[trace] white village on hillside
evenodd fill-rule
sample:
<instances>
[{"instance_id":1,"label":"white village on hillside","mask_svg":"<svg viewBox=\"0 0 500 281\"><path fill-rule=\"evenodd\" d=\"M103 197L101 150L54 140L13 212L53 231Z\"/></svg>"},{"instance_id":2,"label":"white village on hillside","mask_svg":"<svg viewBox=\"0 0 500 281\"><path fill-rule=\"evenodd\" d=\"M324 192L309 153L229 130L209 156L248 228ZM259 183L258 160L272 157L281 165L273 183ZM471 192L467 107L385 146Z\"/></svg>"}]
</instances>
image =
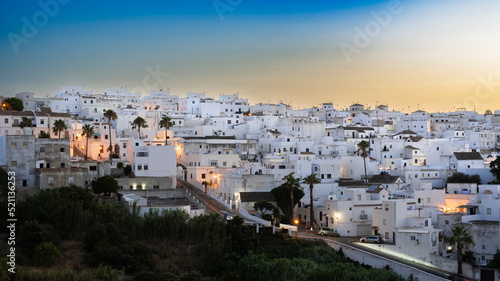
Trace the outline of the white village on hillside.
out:
<instances>
[{"instance_id":1,"label":"white village on hillside","mask_svg":"<svg viewBox=\"0 0 500 281\"><path fill-rule=\"evenodd\" d=\"M187 93L185 97L171 95L169 90L155 90L145 97L124 88L113 88L96 93L83 87L65 87L53 96L40 97L32 93L24 92L14 95L23 101L24 111L6 110L3 105L0 114L0 165L16 174L18 193L31 194L41 190L71 185L90 187L94 180L109 174L119 182L118 194L124 204L140 206L142 214L153 208L160 209L182 208L192 216L208 213L207 207L184 188L178 188L179 182L188 182L245 217L259 219L261 212L254 209L254 203L263 200L276 204L271 190L283 184L289 175L299 180L305 195L293 210L294 219L304 228L328 227L337 230L340 236L351 237L379 235L393 251L443 268L455 263L457 249L446 241L455 225L464 225L476 243L467 247L477 265L486 265L500 247L500 184L492 184L499 180L491 173L490 163L496 160L500 146L500 111L481 113L460 108L453 112L430 113L420 110L409 113L394 111L387 105L371 105L354 104L346 108L336 108L331 101L313 108L297 109L283 103L266 103L252 104L238 94L209 97L202 93ZM479 177L481 183L461 182L449 183L448 178L458 173ZM313 186L313 201L309 197L310 185L303 180L315 173L318 180ZM310 208L313 204L315 222L310 226ZM111 109L117 116L106 115Z\"/></svg>"}]
</instances>

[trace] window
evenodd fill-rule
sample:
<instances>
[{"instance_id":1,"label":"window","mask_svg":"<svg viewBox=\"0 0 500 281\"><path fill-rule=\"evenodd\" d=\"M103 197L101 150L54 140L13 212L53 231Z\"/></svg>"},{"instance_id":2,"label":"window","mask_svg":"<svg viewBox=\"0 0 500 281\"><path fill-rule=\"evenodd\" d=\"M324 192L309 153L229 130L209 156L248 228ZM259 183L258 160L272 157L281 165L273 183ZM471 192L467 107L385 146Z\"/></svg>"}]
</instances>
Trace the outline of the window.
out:
<instances>
[{"instance_id":1,"label":"window","mask_svg":"<svg viewBox=\"0 0 500 281\"><path fill-rule=\"evenodd\" d=\"M137 157L148 157L148 152L137 152Z\"/></svg>"},{"instance_id":2,"label":"window","mask_svg":"<svg viewBox=\"0 0 500 281\"><path fill-rule=\"evenodd\" d=\"M8 118L5 118L4 121L5 124L8 124Z\"/></svg>"},{"instance_id":3,"label":"window","mask_svg":"<svg viewBox=\"0 0 500 281\"><path fill-rule=\"evenodd\" d=\"M52 167L51 166L50 163L46 163L46 165L48 169Z\"/></svg>"},{"instance_id":4,"label":"window","mask_svg":"<svg viewBox=\"0 0 500 281\"><path fill-rule=\"evenodd\" d=\"M27 185L27 180L23 180L22 184L25 188Z\"/></svg>"},{"instance_id":5,"label":"window","mask_svg":"<svg viewBox=\"0 0 500 281\"><path fill-rule=\"evenodd\" d=\"M389 232L385 232L385 239L389 239L390 237Z\"/></svg>"},{"instance_id":6,"label":"window","mask_svg":"<svg viewBox=\"0 0 500 281\"><path fill-rule=\"evenodd\" d=\"M64 147L60 147L60 152L65 152L65 148Z\"/></svg>"},{"instance_id":7,"label":"window","mask_svg":"<svg viewBox=\"0 0 500 281\"><path fill-rule=\"evenodd\" d=\"M385 204L385 211L389 211L389 204Z\"/></svg>"},{"instance_id":8,"label":"window","mask_svg":"<svg viewBox=\"0 0 500 281\"><path fill-rule=\"evenodd\" d=\"M449 225L449 220L445 220L445 225Z\"/></svg>"},{"instance_id":9,"label":"window","mask_svg":"<svg viewBox=\"0 0 500 281\"><path fill-rule=\"evenodd\" d=\"M410 241L416 241L416 236L412 235L410 237Z\"/></svg>"},{"instance_id":10,"label":"window","mask_svg":"<svg viewBox=\"0 0 500 281\"><path fill-rule=\"evenodd\" d=\"M148 170L148 165L144 165L144 170Z\"/></svg>"},{"instance_id":11,"label":"window","mask_svg":"<svg viewBox=\"0 0 500 281\"><path fill-rule=\"evenodd\" d=\"M60 163L60 168L65 168L65 163Z\"/></svg>"},{"instance_id":12,"label":"window","mask_svg":"<svg viewBox=\"0 0 500 281\"><path fill-rule=\"evenodd\" d=\"M438 151L441 149L438 147L435 149Z\"/></svg>"},{"instance_id":13,"label":"window","mask_svg":"<svg viewBox=\"0 0 500 281\"><path fill-rule=\"evenodd\" d=\"M386 225L387 223L386 219L383 219L383 225Z\"/></svg>"},{"instance_id":14,"label":"window","mask_svg":"<svg viewBox=\"0 0 500 281\"><path fill-rule=\"evenodd\" d=\"M122 147L125 148L127 147L127 144L125 143L123 143Z\"/></svg>"},{"instance_id":15,"label":"window","mask_svg":"<svg viewBox=\"0 0 500 281\"><path fill-rule=\"evenodd\" d=\"M487 215L491 215L491 208L487 208Z\"/></svg>"},{"instance_id":16,"label":"window","mask_svg":"<svg viewBox=\"0 0 500 281\"><path fill-rule=\"evenodd\" d=\"M137 170L142 170L142 164L138 164L137 166Z\"/></svg>"},{"instance_id":17,"label":"window","mask_svg":"<svg viewBox=\"0 0 500 281\"><path fill-rule=\"evenodd\" d=\"M23 149L26 149L27 148L27 144L25 143L23 143L22 146Z\"/></svg>"},{"instance_id":18,"label":"window","mask_svg":"<svg viewBox=\"0 0 500 281\"><path fill-rule=\"evenodd\" d=\"M107 140L108 139L108 135L105 135L105 139Z\"/></svg>"},{"instance_id":19,"label":"window","mask_svg":"<svg viewBox=\"0 0 500 281\"><path fill-rule=\"evenodd\" d=\"M13 150L17 148L17 144L15 143L11 143L11 149Z\"/></svg>"},{"instance_id":20,"label":"window","mask_svg":"<svg viewBox=\"0 0 500 281\"><path fill-rule=\"evenodd\" d=\"M44 124L44 119L41 119L40 122L40 124Z\"/></svg>"},{"instance_id":21,"label":"window","mask_svg":"<svg viewBox=\"0 0 500 281\"><path fill-rule=\"evenodd\" d=\"M89 171L97 171L97 166L89 166Z\"/></svg>"},{"instance_id":22,"label":"window","mask_svg":"<svg viewBox=\"0 0 500 281\"><path fill-rule=\"evenodd\" d=\"M205 179L206 178L206 174L204 173L202 173L201 176L202 179ZM291 201L290 200L290 202L291 202Z\"/></svg>"},{"instance_id":23,"label":"window","mask_svg":"<svg viewBox=\"0 0 500 281\"><path fill-rule=\"evenodd\" d=\"M153 189L159 189L159 185L155 185L154 184Z\"/></svg>"}]
</instances>

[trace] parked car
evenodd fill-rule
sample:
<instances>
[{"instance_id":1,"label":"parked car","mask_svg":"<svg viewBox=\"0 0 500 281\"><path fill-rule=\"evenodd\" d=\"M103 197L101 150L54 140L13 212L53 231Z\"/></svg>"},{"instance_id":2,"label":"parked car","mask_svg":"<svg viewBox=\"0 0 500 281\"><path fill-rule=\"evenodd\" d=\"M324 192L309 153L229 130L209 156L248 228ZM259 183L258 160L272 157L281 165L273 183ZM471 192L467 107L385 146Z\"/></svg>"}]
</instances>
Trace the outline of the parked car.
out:
<instances>
[{"instance_id":1,"label":"parked car","mask_svg":"<svg viewBox=\"0 0 500 281\"><path fill-rule=\"evenodd\" d=\"M337 237L340 236L339 232L335 229L323 227L321 227L318 233L319 235L328 236L333 236Z\"/></svg>"},{"instance_id":2,"label":"parked car","mask_svg":"<svg viewBox=\"0 0 500 281\"><path fill-rule=\"evenodd\" d=\"M379 236L367 236L360 239L360 242L365 243L375 243L380 244L384 242L383 238L382 238Z\"/></svg>"}]
</instances>

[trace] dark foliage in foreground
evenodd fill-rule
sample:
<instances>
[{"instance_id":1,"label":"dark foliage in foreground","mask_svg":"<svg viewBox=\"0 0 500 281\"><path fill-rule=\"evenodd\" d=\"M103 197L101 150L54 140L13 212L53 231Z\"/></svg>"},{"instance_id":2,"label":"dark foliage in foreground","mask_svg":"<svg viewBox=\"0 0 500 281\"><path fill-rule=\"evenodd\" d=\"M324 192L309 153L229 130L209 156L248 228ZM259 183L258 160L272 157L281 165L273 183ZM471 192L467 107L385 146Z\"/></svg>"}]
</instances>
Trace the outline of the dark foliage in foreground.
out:
<instances>
[{"instance_id":1,"label":"dark foliage in foreground","mask_svg":"<svg viewBox=\"0 0 500 281\"><path fill-rule=\"evenodd\" d=\"M131 214L127 208L117 204L100 204L90 190L74 186L47 190L18 204L18 221L22 222L18 247L26 254L19 259L20 265L15 280L119 280L123 274L135 276L135 280L173 280L184 281L208 278L218 280L355 280L386 281L403 279L392 271L374 269L354 263L321 242L289 238L280 233L273 235L271 229L264 228L257 235L252 227L243 225L243 220L237 217L225 223L218 215L208 215L191 218L183 211L148 212L142 217ZM65 240L80 241L85 263L84 268L59 268L49 269L49 265L38 265L30 253L44 249L51 252L54 259L58 258L56 248ZM43 271L31 269L31 265L46 266Z\"/></svg>"}]
</instances>

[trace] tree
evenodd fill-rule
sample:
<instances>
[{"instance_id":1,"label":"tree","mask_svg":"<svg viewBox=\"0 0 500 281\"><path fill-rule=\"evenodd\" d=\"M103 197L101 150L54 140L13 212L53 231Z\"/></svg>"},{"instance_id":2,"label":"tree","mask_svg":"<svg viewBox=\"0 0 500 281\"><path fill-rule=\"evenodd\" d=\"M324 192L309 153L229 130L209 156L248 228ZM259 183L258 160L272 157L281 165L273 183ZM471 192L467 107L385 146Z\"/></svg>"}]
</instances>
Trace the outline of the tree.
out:
<instances>
[{"instance_id":1,"label":"tree","mask_svg":"<svg viewBox=\"0 0 500 281\"><path fill-rule=\"evenodd\" d=\"M500 156L498 159L497 157L494 161L490 162L489 168L490 166L490 172L495 176L496 182L497 183L499 182L500 176Z\"/></svg>"},{"instance_id":2,"label":"tree","mask_svg":"<svg viewBox=\"0 0 500 281\"><path fill-rule=\"evenodd\" d=\"M141 128L146 128L148 127L147 123L145 119L139 116L140 117L135 118L134 121L131 122L132 129L136 129L138 130L139 138L141 138L141 134L140 132Z\"/></svg>"},{"instance_id":3,"label":"tree","mask_svg":"<svg viewBox=\"0 0 500 281\"><path fill-rule=\"evenodd\" d=\"M321 181L317 178L315 173L313 173L305 178L302 182L309 185L310 197L310 228L313 229L314 227L314 216L313 197L313 192L314 184L319 184Z\"/></svg>"},{"instance_id":4,"label":"tree","mask_svg":"<svg viewBox=\"0 0 500 281\"><path fill-rule=\"evenodd\" d=\"M94 127L89 124L87 124L83 126L82 135L86 137L86 145L85 150L86 148L85 157L85 161L87 161L88 155L88 142L90 137L94 135L94 130L93 132Z\"/></svg>"},{"instance_id":5,"label":"tree","mask_svg":"<svg viewBox=\"0 0 500 281\"><path fill-rule=\"evenodd\" d=\"M23 102L21 99L15 97L11 97L3 100L2 107L5 110L10 110L21 111L24 109Z\"/></svg>"},{"instance_id":6,"label":"tree","mask_svg":"<svg viewBox=\"0 0 500 281\"><path fill-rule=\"evenodd\" d=\"M285 182L285 184L289 189L291 206L290 207L290 218L292 221L294 217L294 213L293 210L295 205L294 202L294 188L300 188L300 180L293 177L293 173L291 173L284 178Z\"/></svg>"},{"instance_id":7,"label":"tree","mask_svg":"<svg viewBox=\"0 0 500 281\"><path fill-rule=\"evenodd\" d=\"M61 119L59 119L54 122L53 130L54 134L58 134L58 138L60 139L60 133L63 131L67 130L67 126L65 122Z\"/></svg>"},{"instance_id":8,"label":"tree","mask_svg":"<svg viewBox=\"0 0 500 281\"><path fill-rule=\"evenodd\" d=\"M109 138L110 144L108 149L109 151L109 159L111 160L112 153L113 149L111 135L111 121L117 120L117 114L112 110L110 109L103 113L104 116L107 120L107 122L109 130Z\"/></svg>"},{"instance_id":9,"label":"tree","mask_svg":"<svg viewBox=\"0 0 500 281\"><path fill-rule=\"evenodd\" d=\"M372 149L370 147L370 143L367 141L363 140L358 143L358 148L357 153L361 152L361 157L363 157L364 163L365 178L365 182L367 182L367 174L366 159Z\"/></svg>"},{"instance_id":10,"label":"tree","mask_svg":"<svg viewBox=\"0 0 500 281\"><path fill-rule=\"evenodd\" d=\"M291 208L297 204L304 195L304 191L300 189L300 185L293 185L293 204L291 204L291 197L290 190L289 186L285 183L271 190L271 192L277 203L278 207L282 210L283 213L287 218L290 213ZM290 221L293 217L289 217Z\"/></svg>"},{"instance_id":11,"label":"tree","mask_svg":"<svg viewBox=\"0 0 500 281\"><path fill-rule=\"evenodd\" d=\"M208 188L207 188L209 184L209 182L205 181L204 181L201 183L204 187L204 192L207 193Z\"/></svg>"},{"instance_id":12,"label":"tree","mask_svg":"<svg viewBox=\"0 0 500 281\"><path fill-rule=\"evenodd\" d=\"M96 194L106 193L106 194L114 192L118 192L117 191L119 187L118 182L112 177L108 175L107 175L97 179L93 184L92 189L93 187L93 192Z\"/></svg>"},{"instance_id":13,"label":"tree","mask_svg":"<svg viewBox=\"0 0 500 281\"><path fill-rule=\"evenodd\" d=\"M260 200L255 203L254 204L253 208L261 213L261 219L264 215L266 210L273 211L275 207L274 205L266 200Z\"/></svg>"},{"instance_id":14,"label":"tree","mask_svg":"<svg viewBox=\"0 0 500 281\"><path fill-rule=\"evenodd\" d=\"M167 145L168 137L167 132L173 125L171 121L171 118L167 116L162 116L162 118L159 123L160 127L160 128L164 128L166 129L166 133L165 145Z\"/></svg>"},{"instance_id":15,"label":"tree","mask_svg":"<svg viewBox=\"0 0 500 281\"><path fill-rule=\"evenodd\" d=\"M23 116L22 119L22 120L19 126L22 130L23 129L26 127L32 127L32 119L28 118Z\"/></svg>"},{"instance_id":16,"label":"tree","mask_svg":"<svg viewBox=\"0 0 500 281\"><path fill-rule=\"evenodd\" d=\"M487 265L488 268L496 269L500 269L500 250L497 249L496 252L493 257L489 262Z\"/></svg>"},{"instance_id":17,"label":"tree","mask_svg":"<svg viewBox=\"0 0 500 281\"><path fill-rule=\"evenodd\" d=\"M484 114L484 116L491 115L493 115L492 111L489 109L487 109Z\"/></svg>"},{"instance_id":18,"label":"tree","mask_svg":"<svg viewBox=\"0 0 500 281\"><path fill-rule=\"evenodd\" d=\"M451 245L456 245L457 251L458 274L462 274L462 270L463 250L464 246L469 245L474 245L473 237L471 236L463 226L455 226L452 230L452 235L447 242Z\"/></svg>"},{"instance_id":19,"label":"tree","mask_svg":"<svg viewBox=\"0 0 500 281\"><path fill-rule=\"evenodd\" d=\"M51 242L45 242L36 246L34 250L34 258L36 263L41 265L45 265L48 266L54 264L61 256L61 254L57 247Z\"/></svg>"},{"instance_id":20,"label":"tree","mask_svg":"<svg viewBox=\"0 0 500 281\"><path fill-rule=\"evenodd\" d=\"M45 132L45 131L42 130L42 132L41 130L38 136L38 138L50 138L50 134Z\"/></svg>"},{"instance_id":21,"label":"tree","mask_svg":"<svg viewBox=\"0 0 500 281\"><path fill-rule=\"evenodd\" d=\"M475 183L480 184L481 182L480 176L476 174L477 175L467 175L463 173L457 172L458 173L453 173L453 175L447 178L447 183Z\"/></svg>"}]
</instances>

